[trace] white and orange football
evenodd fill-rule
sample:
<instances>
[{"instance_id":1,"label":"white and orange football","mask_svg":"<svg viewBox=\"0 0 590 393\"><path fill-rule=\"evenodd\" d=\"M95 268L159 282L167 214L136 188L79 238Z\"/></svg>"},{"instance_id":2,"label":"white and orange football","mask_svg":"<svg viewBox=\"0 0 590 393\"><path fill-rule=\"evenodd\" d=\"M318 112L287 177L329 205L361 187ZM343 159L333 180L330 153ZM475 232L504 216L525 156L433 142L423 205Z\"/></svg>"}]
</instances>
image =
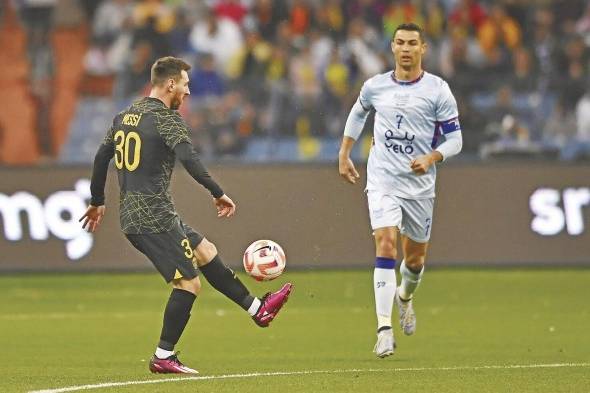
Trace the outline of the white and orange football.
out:
<instances>
[{"instance_id":1,"label":"white and orange football","mask_svg":"<svg viewBox=\"0 0 590 393\"><path fill-rule=\"evenodd\" d=\"M267 281L272 280L280 276L285 268L286 264L286 257L284 251L276 242L269 240L257 240L248 247L244 253L243 259L243 263L246 273L258 281Z\"/></svg>"}]
</instances>

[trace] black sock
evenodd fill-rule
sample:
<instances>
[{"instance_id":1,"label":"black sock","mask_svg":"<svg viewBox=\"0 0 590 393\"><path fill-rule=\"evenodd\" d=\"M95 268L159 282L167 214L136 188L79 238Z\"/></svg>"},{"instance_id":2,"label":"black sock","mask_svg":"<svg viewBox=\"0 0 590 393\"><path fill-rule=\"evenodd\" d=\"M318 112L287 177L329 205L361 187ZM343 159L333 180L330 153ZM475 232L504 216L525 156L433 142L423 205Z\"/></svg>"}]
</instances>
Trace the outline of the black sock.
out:
<instances>
[{"instance_id":1,"label":"black sock","mask_svg":"<svg viewBox=\"0 0 590 393\"><path fill-rule=\"evenodd\" d=\"M217 290L229 298L245 310L248 310L254 300L248 290L231 269L225 266L217 254L209 263L203 266L199 267L199 269L210 284Z\"/></svg>"},{"instance_id":2,"label":"black sock","mask_svg":"<svg viewBox=\"0 0 590 393\"><path fill-rule=\"evenodd\" d=\"M164 314L162 330L158 347L165 350L172 351L179 339L190 317L190 312L196 297L194 294L185 290L174 288L169 298Z\"/></svg>"}]
</instances>

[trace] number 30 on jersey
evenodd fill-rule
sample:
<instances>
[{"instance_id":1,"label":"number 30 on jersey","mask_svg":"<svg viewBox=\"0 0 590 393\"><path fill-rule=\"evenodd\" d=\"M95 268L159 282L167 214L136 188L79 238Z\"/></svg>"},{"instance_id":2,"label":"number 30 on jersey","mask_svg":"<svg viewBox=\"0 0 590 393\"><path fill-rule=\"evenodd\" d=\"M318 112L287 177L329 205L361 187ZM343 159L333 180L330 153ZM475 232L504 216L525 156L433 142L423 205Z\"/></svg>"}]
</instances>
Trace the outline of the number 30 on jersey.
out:
<instances>
[{"instance_id":1,"label":"number 30 on jersey","mask_svg":"<svg viewBox=\"0 0 590 393\"><path fill-rule=\"evenodd\" d=\"M115 148L115 167L122 170L124 166L127 171L135 171L139 165L141 157L141 139L138 133L133 131L129 132L126 136L124 130L119 130L114 134ZM130 150L131 141L134 141L134 147L132 153ZM129 156L131 152L133 156Z\"/></svg>"}]
</instances>

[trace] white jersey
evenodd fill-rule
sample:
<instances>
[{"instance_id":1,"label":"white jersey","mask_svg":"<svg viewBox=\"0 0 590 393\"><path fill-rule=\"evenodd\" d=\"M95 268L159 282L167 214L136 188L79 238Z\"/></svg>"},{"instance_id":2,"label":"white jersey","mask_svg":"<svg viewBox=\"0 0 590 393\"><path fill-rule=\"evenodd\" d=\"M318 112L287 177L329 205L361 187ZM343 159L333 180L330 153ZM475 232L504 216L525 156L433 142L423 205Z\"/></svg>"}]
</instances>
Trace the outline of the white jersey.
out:
<instances>
[{"instance_id":1,"label":"white jersey","mask_svg":"<svg viewBox=\"0 0 590 393\"><path fill-rule=\"evenodd\" d=\"M374 143L370 151L367 167L367 190L376 190L409 199L420 199L433 198L435 194L436 165L432 165L425 175L416 175L410 167L411 160L421 155L430 153L436 148L440 135L460 130L457 105L448 85L443 79L425 71L417 80L407 82L396 80L392 71L372 77L364 83L359 96L359 102L366 111L372 108L376 110L374 129Z\"/></svg>"}]
</instances>

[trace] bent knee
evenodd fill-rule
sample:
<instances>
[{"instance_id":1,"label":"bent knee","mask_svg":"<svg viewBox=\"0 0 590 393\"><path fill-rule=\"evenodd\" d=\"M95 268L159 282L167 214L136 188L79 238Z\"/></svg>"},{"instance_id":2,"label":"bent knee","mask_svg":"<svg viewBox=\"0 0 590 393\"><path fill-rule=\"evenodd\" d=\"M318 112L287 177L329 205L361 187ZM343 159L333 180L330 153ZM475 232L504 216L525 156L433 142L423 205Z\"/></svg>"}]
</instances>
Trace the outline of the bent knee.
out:
<instances>
[{"instance_id":1,"label":"bent knee","mask_svg":"<svg viewBox=\"0 0 590 393\"><path fill-rule=\"evenodd\" d=\"M216 256L218 252L216 246L205 238L199 243L199 244L194 251L195 258L198 266L202 266L208 263Z\"/></svg>"},{"instance_id":2,"label":"bent knee","mask_svg":"<svg viewBox=\"0 0 590 393\"><path fill-rule=\"evenodd\" d=\"M201 290L201 283L199 277L195 277L195 278L190 280L186 279L180 279L174 280L173 285L173 287L177 289L181 289L192 293L195 295L199 295L199 294Z\"/></svg>"},{"instance_id":3,"label":"bent knee","mask_svg":"<svg viewBox=\"0 0 590 393\"><path fill-rule=\"evenodd\" d=\"M386 236L382 236L376 239L376 249L377 255L385 257L396 258L397 256L397 249L395 243L395 239Z\"/></svg>"},{"instance_id":4,"label":"bent knee","mask_svg":"<svg viewBox=\"0 0 590 393\"><path fill-rule=\"evenodd\" d=\"M418 271L421 270L424 265L425 261L426 254L424 253L418 253L420 254L415 254L404 256L404 262L407 267L414 271Z\"/></svg>"}]
</instances>

